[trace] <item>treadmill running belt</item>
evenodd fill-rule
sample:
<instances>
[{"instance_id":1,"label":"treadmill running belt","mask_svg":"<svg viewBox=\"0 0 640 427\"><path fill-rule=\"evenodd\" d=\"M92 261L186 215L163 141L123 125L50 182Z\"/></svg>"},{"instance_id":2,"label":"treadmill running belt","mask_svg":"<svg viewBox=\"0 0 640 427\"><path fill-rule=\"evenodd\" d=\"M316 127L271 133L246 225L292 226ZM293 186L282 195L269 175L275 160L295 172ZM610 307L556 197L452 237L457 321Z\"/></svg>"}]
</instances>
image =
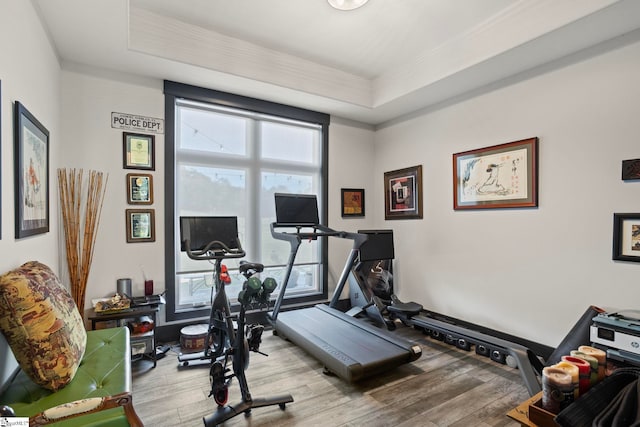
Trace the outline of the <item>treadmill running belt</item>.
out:
<instances>
[{"instance_id":1,"label":"treadmill running belt","mask_svg":"<svg viewBox=\"0 0 640 427\"><path fill-rule=\"evenodd\" d=\"M410 362L420 357L421 349L418 344L398 337L384 330L376 328L325 305L319 305L314 307L279 313L276 326L277 332L295 343L324 364L328 370L349 382L356 381Z\"/></svg>"}]
</instances>

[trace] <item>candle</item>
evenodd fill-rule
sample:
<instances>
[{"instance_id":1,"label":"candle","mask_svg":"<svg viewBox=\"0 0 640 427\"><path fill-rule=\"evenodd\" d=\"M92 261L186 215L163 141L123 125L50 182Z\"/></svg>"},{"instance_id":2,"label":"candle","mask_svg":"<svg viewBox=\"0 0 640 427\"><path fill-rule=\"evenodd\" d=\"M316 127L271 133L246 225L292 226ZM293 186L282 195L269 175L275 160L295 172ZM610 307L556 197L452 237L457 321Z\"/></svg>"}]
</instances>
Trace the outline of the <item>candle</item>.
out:
<instances>
[{"instance_id":1,"label":"candle","mask_svg":"<svg viewBox=\"0 0 640 427\"><path fill-rule=\"evenodd\" d=\"M578 357L572 356L562 356L561 360L571 363L578 367L579 371L579 395L582 395L587 392L590 387L590 377L591 365L585 360Z\"/></svg>"},{"instance_id":2,"label":"candle","mask_svg":"<svg viewBox=\"0 0 640 427\"><path fill-rule=\"evenodd\" d=\"M567 361L561 361L551 367L562 369L570 375L571 375L573 391L574 391L574 399L578 398L579 394L579 367Z\"/></svg>"},{"instance_id":3,"label":"candle","mask_svg":"<svg viewBox=\"0 0 640 427\"><path fill-rule=\"evenodd\" d=\"M572 402L574 398L574 391L571 376L563 369L551 367L544 367L542 375L542 405L544 409L555 414L558 413Z\"/></svg>"},{"instance_id":4,"label":"candle","mask_svg":"<svg viewBox=\"0 0 640 427\"><path fill-rule=\"evenodd\" d=\"M600 381L604 379L606 366L606 352L602 350L589 346L583 345L578 348L578 352L579 351L594 357L598 360L598 380Z\"/></svg>"},{"instance_id":5,"label":"candle","mask_svg":"<svg viewBox=\"0 0 640 427\"><path fill-rule=\"evenodd\" d=\"M572 350L569 355L580 358L586 361L590 364L590 385L592 386L598 382L598 360L594 357L585 353L576 350Z\"/></svg>"}]
</instances>

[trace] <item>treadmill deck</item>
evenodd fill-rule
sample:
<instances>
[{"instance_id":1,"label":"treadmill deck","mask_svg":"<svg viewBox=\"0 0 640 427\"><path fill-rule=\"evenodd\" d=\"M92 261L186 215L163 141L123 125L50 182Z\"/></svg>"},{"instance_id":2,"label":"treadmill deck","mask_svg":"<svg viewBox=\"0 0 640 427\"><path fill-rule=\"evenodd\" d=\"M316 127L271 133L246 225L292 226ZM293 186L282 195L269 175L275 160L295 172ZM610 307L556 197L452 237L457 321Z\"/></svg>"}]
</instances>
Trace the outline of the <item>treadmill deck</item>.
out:
<instances>
[{"instance_id":1,"label":"treadmill deck","mask_svg":"<svg viewBox=\"0 0 640 427\"><path fill-rule=\"evenodd\" d=\"M283 312L279 313L274 326L277 333L302 348L325 365L329 371L349 382L353 382L389 370L418 359L421 355L421 347L417 343L403 339L385 330L375 327L322 304L313 307Z\"/></svg>"}]
</instances>

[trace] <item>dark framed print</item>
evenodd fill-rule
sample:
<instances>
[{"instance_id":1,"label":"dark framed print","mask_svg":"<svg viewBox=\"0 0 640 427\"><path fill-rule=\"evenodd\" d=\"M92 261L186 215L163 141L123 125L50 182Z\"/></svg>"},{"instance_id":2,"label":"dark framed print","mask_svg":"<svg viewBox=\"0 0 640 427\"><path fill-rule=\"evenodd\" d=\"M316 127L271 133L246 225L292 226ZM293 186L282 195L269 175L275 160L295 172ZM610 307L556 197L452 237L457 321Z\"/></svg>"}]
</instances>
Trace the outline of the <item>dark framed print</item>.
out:
<instances>
[{"instance_id":1,"label":"dark framed print","mask_svg":"<svg viewBox=\"0 0 640 427\"><path fill-rule=\"evenodd\" d=\"M640 180L640 159L633 159L631 160L626 160L622 161L622 180Z\"/></svg>"},{"instance_id":2,"label":"dark framed print","mask_svg":"<svg viewBox=\"0 0 640 427\"><path fill-rule=\"evenodd\" d=\"M538 138L527 139L459 153L453 154L453 172L454 210L471 209L538 207Z\"/></svg>"},{"instance_id":3,"label":"dark framed print","mask_svg":"<svg viewBox=\"0 0 640 427\"><path fill-rule=\"evenodd\" d=\"M153 204L153 177L149 174L142 174L130 173L126 175L127 185L127 200L128 204Z\"/></svg>"},{"instance_id":4,"label":"dark framed print","mask_svg":"<svg viewBox=\"0 0 640 427\"><path fill-rule=\"evenodd\" d=\"M613 236L613 260L640 262L640 213L614 213Z\"/></svg>"},{"instance_id":5,"label":"dark framed print","mask_svg":"<svg viewBox=\"0 0 640 427\"><path fill-rule=\"evenodd\" d=\"M155 139L154 135L149 135L123 132L123 168L129 169L155 170L154 160L155 154L155 149L154 145Z\"/></svg>"},{"instance_id":6,"label":"dark framed print","mask_svg":"<svg viewBox=\"0 0 640 427\"><path fill-rule=\"evenodd\" d=\"M14 115L14 154L15 208L15 237L20 238L49 232L49 132L20 102L16 101Z\"/></svg>"},{"instance_id":7,"label":"dark framed print","mask_svg":"<svg viewBox=\"0 0 640 427\"><path fill-rule=\"evenodd\" d=\"M155 215L153 209L126 209L126 237L127 243L154 242L155 240Z\"/></svg>"},{"instance_id":8,"label":"dark framed print","mask_svg":"<svg viewBox=\"0 0 640 427\"><path fill-rule=\"evenodd\" d=\"M364 189L341 189L341 213L342 217L361 217L365 216L365 193Z\"/></svg>"},{"instance_id":9,"label":"dark framed print","mask_svg":"<svg viewBox=\"0 0 640 427\"><path fill-rule=\"evenodd\" d=\"M2 231L1 224L1 211L2 213L1 206L1 194L2 196L1 188L1 184L0 186L0 240L1 238ZM2 107L1 86L1 79L0 81L0 118L2 117L2 110L1 105ZM2 126L1 124L2 120L0 119L0 147L2 146L1 142L2 130ZM0 169L0 185L1 183L1 167ZM2 160L1 152L0 154L0 165L1 163L1 158Z\"/></svg>"},{"instance_id":10,"label":"dark framed print","mask_svg":"<svg viewBox=\"0 0 640 427\"><path fill-rule=\"evenodd\" d=\"M385 220L398 219L420 219L423 217L422 208L422 165L411 167L384 173L385 209Z\"/></svg>"}]
</instances>

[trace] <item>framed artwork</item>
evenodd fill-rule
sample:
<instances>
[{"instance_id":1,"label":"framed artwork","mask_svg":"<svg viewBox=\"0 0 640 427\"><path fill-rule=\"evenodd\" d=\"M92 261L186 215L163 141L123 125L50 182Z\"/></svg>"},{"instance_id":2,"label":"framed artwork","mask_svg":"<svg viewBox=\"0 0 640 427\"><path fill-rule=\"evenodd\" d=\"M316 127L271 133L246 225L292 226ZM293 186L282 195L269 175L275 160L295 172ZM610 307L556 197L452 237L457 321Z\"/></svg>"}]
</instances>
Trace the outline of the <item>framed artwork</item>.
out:
<instances>
[{"instance_id":1,"label":"framed artwork","mask_svg":"<svg viewBox=\"0 0 640 427\"><path fill-rule=\"evenodd\" d=\"M0 81L0 147L2 146L1 142L2 128L1 124L2 120L1 121L2 114L2 110L1 105L2 107L1 88L1 79ZM0 184L0 213L2 212L1 205L1 198L2 200L1 193L1 188L2 186ZM0 217L0 240L2 231L1 226L2 221L1 220L1 214ZM0 165L1 163L1 152L0 154ZM1 177L1 169L0 167L0 179ZM0 182L1 184L1 179Z\"/></svg>"},{"instance_id":2,"label":"framed artwork","mask_svg":"<svg viewBox=\"0 0 640 427\"><path fill-rule=\"evenodd\" d=\"M155 242L155 217L153 209L126 209L126 238L128 243Z\"/></svg>"},{"instance_id":3,"label":"framed artwork","mask_svg":"<svg viewBox=\"0 0 640 427\"><path fill-rule=\"evenodd\" d=\"M613 260L640 262L640 213L614 213L613 236Z\"/></svg>"},{"instance_id":4,"label":"framed artwork","mask_svg":"<svg viewBox=\"0 0 640 427\"><path fill-rule=\"evenodd\" d=\"M632 160L626 160L622 161L622 180L640 180L640 159L634 159Z\"/></svg>"},{"instance_id":5,"label":"framed artwork","mask_svg":"<svg viewBox=\"0 0 640 427\"><path fill-rule=\"evenodd\" d=\"M454 210L534 207L538 207L538 138L530 138L522 140L454 154L453 159L453 172Z\"/></svg>"},{"instance_id":6,"label":"framed artwork","mask_svg":"<svg viewBox=\"0 0 640 427\"><path fill-rule=\"evenodd\" d=\"M365 193L364 189L341 189L341 213L342 217L361 217L365 216Z\"/></svg>"},{"instance_id":7,"label":"framed artwork","mask_svg":"<svg viewBox=\"0 0 640 427\"><path fill-rule=\"evenodd\" d=\"M422 208L422 165L416 166L384 173L385 209L385 220L398 219L420 219L423 217Z\"/></svg>"},{"instance_id":8,"label":"framed artwork","mask_svg":"<svg viewBox=\"0 0 640 427\"><path fill-rule=\"evenodd\" d=\"M155 149L154 145L155 139L154 135L137 134L133 133L123 132L123 168L130 169L155 170L154 160L155 154Z\"/></svg>"},{"instance_id":9,"label":"framed artwork","mask_svg":"<svg viewBox=\"0 0 640 427\"><path fill-rule=\"evenodd\" d=\"M153 204L153 177L149 174L142 174L130 173L126 175L127 185L127 200L128 204Z\"/></svg>"},{"instance_id":10,"label":"framed artwork","mask_svg":"<svg viewBox=\"0 0 640 427\"><path fill-rule=\"evenodd\" d=\"M14 154L15 208L15 237L20 238L49 232L49 132L20 102L16 101L14 115Z\"/></svg>"}]
</instances>

